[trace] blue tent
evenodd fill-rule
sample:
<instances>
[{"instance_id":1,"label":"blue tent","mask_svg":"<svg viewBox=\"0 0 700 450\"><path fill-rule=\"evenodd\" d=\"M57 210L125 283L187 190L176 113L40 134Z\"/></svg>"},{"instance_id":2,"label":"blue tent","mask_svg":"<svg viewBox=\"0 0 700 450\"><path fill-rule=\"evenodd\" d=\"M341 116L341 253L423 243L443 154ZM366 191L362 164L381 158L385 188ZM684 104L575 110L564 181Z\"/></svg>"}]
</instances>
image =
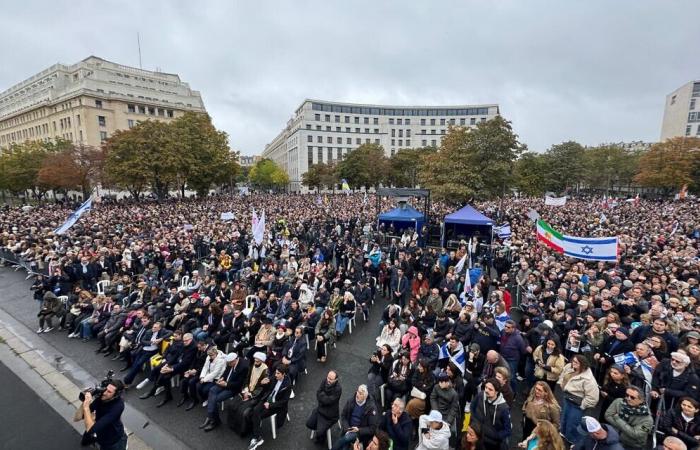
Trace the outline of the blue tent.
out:
<instances>
[{"instance_id":1,"label":"blue tent","mask_svg":"<svg viewBox=\"0 0 700 450\"><path fill-rule=\"evenodd\" d=\"M411 207L412 206L404 205L406 206L396 208L387 212L381 213L379 216L379 221L386 223L394 223L394 226L398 231L406 228L413 228L417 230L421 229L425 221L424 214Z\"/></svg>"},{"instance_id":2,"label":"blue tent","mask_svg":"<svg viewBox=\"0 0 700 450\"><path fill-rule=\"evenodd\" d=\"M491 242L491 237L492 227L494 223L491 219L485 216L470 205L467 205L462 208L444 217L443 240L443 246L446 240L448 245L452 242L470 238L472 236L478 234L482 242Z\"/></svg>"},{"instance_id":3,"label":"blue tent","mask_svg":"<svg viewBox=\"0 0 700 450\"><path fill-rule=\"evenodd\" d=\"M462 209L445 216L444 221L446 224L450 223L468 225L489 226L493 226L493 221L469 205L465 205Z\"/></svg>"}]
</instances>

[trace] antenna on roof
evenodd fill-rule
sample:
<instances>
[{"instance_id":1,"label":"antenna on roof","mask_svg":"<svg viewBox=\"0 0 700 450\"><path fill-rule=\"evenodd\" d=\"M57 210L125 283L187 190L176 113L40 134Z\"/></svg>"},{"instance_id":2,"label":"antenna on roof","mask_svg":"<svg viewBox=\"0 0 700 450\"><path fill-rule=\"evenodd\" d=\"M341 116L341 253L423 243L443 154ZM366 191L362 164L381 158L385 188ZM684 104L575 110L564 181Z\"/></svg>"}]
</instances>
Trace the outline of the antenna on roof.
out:
<instances>
[{"instance_id":1,"label":"antenna on roof","mask_svg":"<svg viewBox=\"0 0 700 450\"><path fill-rule=\"evenodd\" d=\"M138 47L139 63L139 68L142 69L142 60L140 42L140 35L138 31L137 32L137 43Z\"/></svg>"}]
</instances>

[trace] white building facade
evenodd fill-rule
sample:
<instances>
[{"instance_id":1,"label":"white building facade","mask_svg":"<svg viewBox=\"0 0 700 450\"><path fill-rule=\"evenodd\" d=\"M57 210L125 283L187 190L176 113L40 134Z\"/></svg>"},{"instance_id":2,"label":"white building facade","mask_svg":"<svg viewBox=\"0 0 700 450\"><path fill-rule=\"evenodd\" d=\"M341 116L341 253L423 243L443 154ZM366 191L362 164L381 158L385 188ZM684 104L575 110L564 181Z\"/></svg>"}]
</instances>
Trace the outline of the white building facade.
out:
<instances>
[{"instance_id":1,"label":"white building facade","mask_svg":"<svg viewBox=\"0 0 700 450\"><path fill-rule=\"evenodd\" d=\"M306 190L301 184L303 174L314 164L336 162L343 159L346 154L364 143L381 144L389 158L402 148L439 147L449 125L471 127L479 123L493 118L499 114L499 106L495 104L482 105L434 106L397 106L342 103L307 99L297 109L282 131L265 148L262 157L272 159L288 173L290 180L289 190L298 192Z\"/></svg>"},{"instance_id":2,"label":"white building facade","mask_svg":"<svg viewBox=\"0 0 700 450\"><path fill-rule=\"evenodd\" d=\"M665 107L661 133L661 141L676 137L700 137L700 81L692 81L685 84L667 96Z\"/></svg>"}]
</instances>

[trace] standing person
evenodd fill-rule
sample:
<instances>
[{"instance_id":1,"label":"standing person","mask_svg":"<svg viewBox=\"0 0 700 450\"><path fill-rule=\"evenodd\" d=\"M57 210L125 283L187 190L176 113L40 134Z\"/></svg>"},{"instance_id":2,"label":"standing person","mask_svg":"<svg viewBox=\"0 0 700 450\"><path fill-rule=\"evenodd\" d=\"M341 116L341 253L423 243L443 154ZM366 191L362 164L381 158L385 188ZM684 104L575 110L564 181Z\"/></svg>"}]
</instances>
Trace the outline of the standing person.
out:
<instances>
[{"instance_id":1,"label":"standing person","mask_svg":"<svg viewBox=\"0 0 700 450\"><path fill-rule=\"evenodd\" d=\"M618 365L614 365L609 368L600 391L600 394L603 399L601 403L601 409L599 417L599 421L606 423L605 414L609 406L617 399L623 399L627 388L630 384L628 376L622 367Z\"/></svg>"},{"instance_id":2,"label":"standing person","mask_svg":"<svg viewBox=\"0 0 700 450\"><path fill-rule=\"evenodd\" d=\"M561 432L569 443L577 443L580 437L578 430L584 410L596 406L599 399L599 389L595 378L585 357L579 354L573 355L572 362L566 365L559 380L559 384L564 394L564 401L561 419Z\"/></svg>"},{"instance_id":3,"label":"standing person","mask_svg":"<svg viewBox=\"0 0 700 450\"><path fill-rule=\"evenodd\" d=\"M405 410L405 406L404 401L400 398L396 398L392 403L390 411L384 414L383 418L380 423L380 428L387 432L393 442L393 450L408 450L409 444L413 430L413 423L411 418Z\"/></svg>"},{"instance_id":4,"label":"standing person","mask_svg":"<svg viewBox=\"0 0 700 450\"><path fill-rule=\"evenodd\" d=\"M542 381L536 381L531 391L522 408L523 414L523 436L529 436L539 422L540 421L546 420L559 429L560 421L561 409L553 393L548 384Z\"/></svg>"},{"instance_id":5,"label":"standing person","mask_svg":"<svg viewBox=\"0 0 700 450\"><path fill-rule=\"evenodd\" d=\"M348 449L358 438L364 446L370 441L375 433L379 419L376 407L374 401L369 394L365 385L360 385L352 398L348 399L341 414L341 423L342 435L340 439L333 445L332 450L339 450Z\"/></svg>"},{"instance_id":6,"label":"standing person","mask_svg":"<svg viewBox=\"0 0 700 450\"><path fill-rule=\"evenodd\" d=\"M501 336L500 347L500 353L507 362L509 366L511 375L510 386L514 393L517 389L517 382L516 375L520 358L532 352L532 349L523 338L519 330L517 330L515 321L508 319L505 323Z\"/></svg>"},{"instance_id":7,"label":"standing person","mask_svg":"<svg viewBox=\"0 0 700 450\"><path fill-rule=\"evenodd\" d=\"M470 406L472 426L475 426L481 430L483 447L484 450L498 450L507 449L512 432L512 425L510 411L504 398L501 393L501 384L494 378L489 378L484 383L483 391L478 394L472 402Z\"/></svg>"},{"instance_id":8,"label":"standing person","mask_svg":"<svg viewBox=\"0 0 700 450\"><path fill-rule=\"evenodd\" d=\"M121 418L125 406L121 396L123 385L120 380L111 380L107 385L105 390L99 398L93 399L91 392L86 392L82 406L82 414L86 429L83 435L81 445L85 446L97 443L100 449L109 450L125 450L127 446L127 438Z\"/></svg>"},{"instance_id":9,"label":"standing person","mask_svg":"<svg viewBox=\"0 0 700 450\"><path fill-rule=\"evenodd\" d=\"M538 346L533 353L533 358L535 363L534 376L537 380L545 381L549 386L551 390L554 390L560 375L566 363L566 361L560 350L558 343L554 337L548 337L543 345Z\"/></svg>"},{"instance_id":10,"label":"standing person","mask_svg":"<svg viewBox=\"0 0 700 450\"><path fill-rule=\"evenodd\" d=\"M456 391L452 385L452 381L447 373L441 373L437 378L437 384L432 390L430 397L430 405L432 410L440 412L443 420L451 427L455 424L460 411L459 404L459 397Z\"/></svg>"},{"instance_id":11,"label":"standing person","mask_svg":"<svg viewBox=\"0 0 700 450\"><path fill-rule=\"evenodd\" d=\"M615 399L605 413L605 419L610 424L619 432L621 442L627 450L645 450L648 436L652 433L653 427L653 420L645 399L644 391L636 386L627 386L625 398Z\"/></svg>"},{"instance_id":12,"label":"standing person","mask_svg":"<svg viewBox=\"0 0 700 450\"><path fill-rule=\"evenodd\" d=\"M391 295L392 303L400 305L401 309L405 308L406 300L410 287L408 280L405 276L403 270L399 268L396 273L396 277L391 280Z\"/></svg>"},{"instance_id":13,"label":"standing person","mask_svg":"<svg viewBox=\"0 0 700 450\"><path fill-rule=\"evenodd\" d=\"M342 388L339 382L337 373L333 370L328 372L325 380L323 380L316 393L317 406L312 412L306 423L306 427L314 431L316 443L321 442L324 438L326 431L336 424L339 418L339 404L342 393Z\"/></svg>"}]
</instances>

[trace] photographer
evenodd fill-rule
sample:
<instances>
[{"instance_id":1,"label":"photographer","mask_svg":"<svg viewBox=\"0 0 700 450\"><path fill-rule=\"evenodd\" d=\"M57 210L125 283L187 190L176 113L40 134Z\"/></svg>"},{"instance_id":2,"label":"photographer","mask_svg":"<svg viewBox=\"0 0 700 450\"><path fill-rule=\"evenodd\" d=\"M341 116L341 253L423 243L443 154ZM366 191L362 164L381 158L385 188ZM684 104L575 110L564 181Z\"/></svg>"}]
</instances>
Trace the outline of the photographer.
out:
<instances>
[{"instance_id":1,"label":"photographer","mask_svg":"<svg viewBox=\"0 0 700 450\"><path fill-rule=\"evenodd\" d=\"M86 430L83 435L81 445L85 446L97 443L101 450L125 450L127 445L127 439L121 419L125 404L120 397L124 385L118 380L110 380L107 384L99 397L94 399L91 392L85 392L81 410Z\"/></svg>"}]
</instances>

